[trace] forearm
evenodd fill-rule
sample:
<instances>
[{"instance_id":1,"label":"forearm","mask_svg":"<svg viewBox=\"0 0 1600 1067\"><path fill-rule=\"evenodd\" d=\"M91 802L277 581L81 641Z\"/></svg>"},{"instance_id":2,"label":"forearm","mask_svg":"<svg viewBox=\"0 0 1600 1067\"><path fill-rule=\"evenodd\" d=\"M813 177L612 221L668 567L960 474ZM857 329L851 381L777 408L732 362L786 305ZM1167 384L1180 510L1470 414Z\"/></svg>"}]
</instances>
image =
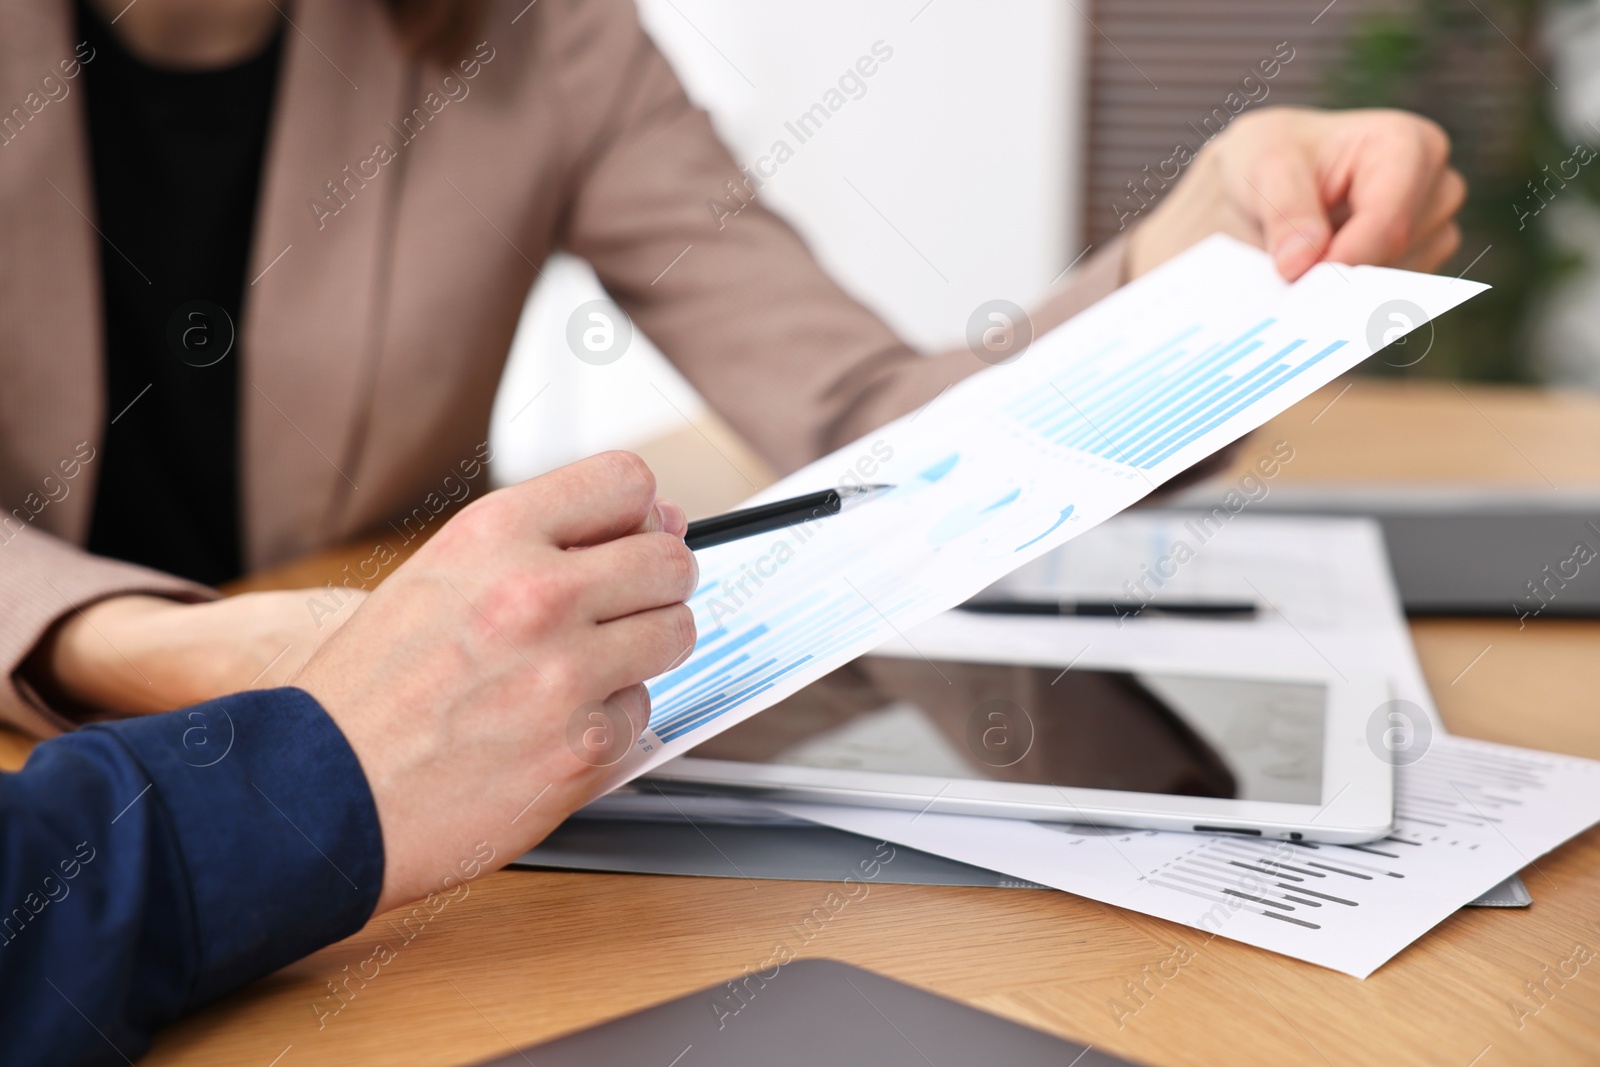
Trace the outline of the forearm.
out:
<instances>
[{"instance_id":1,"label":"forearm","mask_svg":"<svg viewBox=\"0 0 1600 1067\"><path fill-rule=\"evenodd\" d=\"M383 876L383 850L377 815L360 766L338 728L309 696L297 690L268 690L230 697L181 711L88 728L38 746L24 770L0 779L0 982L8 1062L120 1062L144 1051L154 1030L182 1013L358 929L375 906Z\"/></svg>"},{"instance_id":2,"label":"forearm","mask_svg":"<svg viewBox=\"0 0 1600 1067\"><path fill-rule=\"evenodd\" d=\"M608 31L588 38L593 61L571 62L563 99L584 139L572 152L585 163L575 172L564 245L592 262L610 294L729 422L780 470L793 469L923 405L953 383L988 366L965 347L927 357L904 343L884 322L827 276L793 228L765 207L716 136L706 116L689 104L670 69L627 12L617 10ZM1036 337L1115 289L1122 277L1120 242L1089 256L1066 283L1030 312ZM725 207L739 189L737 214Z\"/></svg>"}]
</instances>

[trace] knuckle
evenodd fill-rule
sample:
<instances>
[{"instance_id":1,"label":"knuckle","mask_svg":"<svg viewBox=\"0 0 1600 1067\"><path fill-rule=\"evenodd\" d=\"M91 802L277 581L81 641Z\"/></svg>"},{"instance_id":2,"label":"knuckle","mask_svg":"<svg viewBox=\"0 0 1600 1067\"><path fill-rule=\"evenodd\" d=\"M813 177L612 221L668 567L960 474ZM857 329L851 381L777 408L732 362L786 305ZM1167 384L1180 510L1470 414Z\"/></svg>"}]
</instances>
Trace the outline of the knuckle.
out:
<instances>
[{"instance_id":1,"label":"knuckle","mask_svg":"<svg viewBox=\"0 0 1600 1067\"><path fill-rule=\"evenodd\" d=\"M1402 214L1393 219L1385 228L1382 239L1390 257L1399 257L1410 247L1413 236L1413 220L1407 216Z\"/></svg>"},{"instance_id":2,"label":"knuckle","mask_svg":"<svg viewBox=\"0 0 1600 1067\"><path fill-rule=\"evenodd\" d=\"M434 545L434 551L458 551L483 537L490 536L499 525L498 517L504 504L498 493L492 493L471 503L449 518L428 543Z\"/></svg>"},{"instance_id":3,"label":"knuckle","mask_svg":"<svg viewBox=\"0 0 1600 1067\"><path fill-rule=\"evenodd\" d=\"M674 657L693 647L697 639L697 629L692 611L687 605L677 604L668 609L668 622L673 640L672 650Z\"/></svg>"},{"instance_id":4,"label":"knuckle","mask_svg":"<svg viewBox=\"0 0 1600 1067\"><path fill-rule=\"evenodd\" d=\"M1460 227L1454 223L1447 225L1441 247L1440 263L1447 260L1459 250L1462 242L1462 233Z\"/></svg>"},{"instance_id":5,"label":"knuckle","mask_svg":"<svg viewBox=\"0 0 1600 1067\"><path fill-rule=\"evenodd\" d=\"M577 706L587 698L585 685L588 675L571 657L564 655L547 657L538 666L538 675L543 682L550 687L556 703L562 706Z\"/></svg>"},{"instance_id":6,"label":"knuckle","mask_svg":"<svg viewBox=\"0 0 1600 1067\"><path fill-rule=\"evenodd\" d=\"M1430 119L1419 117L1424 148L1428 157L1436 166L1441 165L1449 158L1451 143L1448 134L1438 123Z\"/></svg>"},{"instance_id":7,"label":"knuckle","mask_svg":"<svg viewBox=\"0 0 1600 1067\"><path fill-rule=\"evenodd\" d=\"M656 487L655 476L643 459L634 453L620 450L614 450L601 454L599 458L608 465L610 476L625 489L648 497L653 500Z\"/></svg>"},{"instance_id":8,"label":"knuckle","mask_svg":"<svg viewBox=\"0 0 1600 1067\"><path fill-rule=\"evenodd\" d=\"M1277 116L1272 109L1258 109L1251 111L1247 111L1233 119L1223 131L1224 136L1230 131L1234 131L1236 139L1244 137L1256 131L1258 127L1272 125Z\"/></svg>"},{"instance_id":9,"label":"knuckle","mask_svg":"<svg viewBox=\"0 0 1600 1067\"><path fill-rule=\"evenodd\" d=\"M1248 109L1234 118L1222 132L1237 129L1242 137L1259 135L1273 141L1284 139L1303 121L1306 115L1305 109L1274 105Z\"/></svg>"},{"instance_id":10,"label":"knuckle","mask_svg":"<svg viewBox=\"0 0 1600 1067\"><path fill-rule=\"evenodd\" d=\"M1249 194L1258 205L1267 224L1288 228L1288 218L1304 213L1299 205L1284 200L1281 190L1290 176L1307 174L1305 158L1295 145L1280 141L1255 151L1244 168Z\"/></svg>"},{"instance_id":11,"label":"knuckle","mask_svg":"<svg viewBox=\"0 0 1600 1067\"><path fill-rule=\"evenodd\" d=\"M579 600L579 585L567 567L545 567L508 576L503 582L497 584L491 595L491 603L495 610L485 612L490 621L502 630L540 635L549 633L562 627L571 616Z\"/></svg>"},{"instance_id":12,"label":"knuckle","mask_svg":"<svg viewBox=\"0 0 1600 1067\"><path fill-rule=\"evenodd\" d=\"M647 688L642 682L627 687L613 694L612 701L621 707L633 726L636 737L642 733L648 724L651 708L651 698Z\"/></svg>"},{"instance_id":13,"label":"knuckle","mask_svg":"<svg viewBox=\"0 0 1600 1067\"><path fill-rule=\"evenodd\" d=\"M487 493L468 503L457 512L450 521L464 521L476 525L494 524L504 518L515 505L513 493L507 489L499 489Z\"/></svg>"},{"instance_id":14,"label":"knuckle","mask_svg":"<svg viewBox=\"0 0 1600 1067\"><path fill-rule=\"evenodd\" d=\"M681 538L662 532L652 532L638 535L633 539L632 562L638 567L641 577L648 577L653 588L664 575L672 589L685 599L693 591L698 575L698 564L693 553Z\"/></svg>"},{"instance_id":15,"label":"knuckle","mask_svg":"<svg viewBox=\"0 0 1600 1067\"><path fill-rule=\"evenodd\" d=\"M681 539L664 533L650 535L659 545L658 551L662 565L673 579L675 587L682 590L684 596L691 594L698 580L698 563L693 553Z\"/></svg>"},{"instance_id":16,"label":"knuckle","mask_svg":"<svg viewBox=\"0 0 1600 1067\"><path fill-rule=\"evenodd\" d=\"M685 573L684 577L683 592L686 599L692 595L699 585L700 572L698 559L690 548L682 542L678 542L674 550L684 561Z\"/></svg>"},{"instance_id":17,"label":"knuckle","mask_svg":"<svg viewBox=\"0 0 1600 1067\"><path fill-rule=\"evenodd\" d=\"M453 532L459 537L456 545L481 552L485 546L504 542L517 535L526 525L527 500L535 480L497 489L470 500L452 514L446 511L443 524L427 544ZM412 523L402 523L403 529L408 532Z\"/></svg>"}]
</instances>

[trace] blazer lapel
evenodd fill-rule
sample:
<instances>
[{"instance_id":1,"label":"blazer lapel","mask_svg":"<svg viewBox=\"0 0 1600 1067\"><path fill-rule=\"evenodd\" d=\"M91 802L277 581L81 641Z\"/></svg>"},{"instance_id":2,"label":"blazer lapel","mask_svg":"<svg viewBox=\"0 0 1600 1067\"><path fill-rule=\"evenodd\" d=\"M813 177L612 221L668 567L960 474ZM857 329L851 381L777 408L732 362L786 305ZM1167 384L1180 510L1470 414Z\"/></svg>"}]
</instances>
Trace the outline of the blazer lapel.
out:
<instances>
[{"instance_id":1,"label":"blazer lapel","mask_svg":"<svg viewBox=\"0 0 1600 1067\"><path fill-rule=\"evenodd\" d=\"M368 408L381 350L394 212L404 176L405 155L373 171L369 162L379 141L393 145L407 85L416 75L395 44L387 19L373 0L295 5L287 38L257 215L241 321L241 453L245 560L255 570L353 532L342 525L360 491L361 452Z\"/></svg>"},{"instance_id":2,"label":"blazer lapel","mask_svg":"<svg viewBox=\"0 0 1600 1067\"><path fill-rule=\"evenodd\" d=\"M86 538L98 465L73 462L85 456L80 443L99 451L103 398L98 236L92 222L95 211L86 150L83 80L70 5L32 0L2 0L0 8L0 184L0 458L0 503L5 511L26 507L37 527L79 544Z\"/></svg>"}]
</instances>

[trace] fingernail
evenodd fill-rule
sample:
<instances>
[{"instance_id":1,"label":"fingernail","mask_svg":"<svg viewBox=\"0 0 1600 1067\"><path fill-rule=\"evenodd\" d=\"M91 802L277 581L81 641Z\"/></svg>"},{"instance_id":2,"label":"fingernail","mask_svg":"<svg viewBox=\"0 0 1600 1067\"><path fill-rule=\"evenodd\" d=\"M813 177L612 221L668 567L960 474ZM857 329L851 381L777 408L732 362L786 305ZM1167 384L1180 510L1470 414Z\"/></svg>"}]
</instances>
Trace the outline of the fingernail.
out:
<instances>
[{"instance_id":1,"label":"fingernail","mask_svg":"<svg viewBox=\"0 0 1600 1067\"><path fill-rule=\"evenodd\" d=\"M678 504L666 499L659 499L655 505L655 513L659 529L675 536L683 536L687 528L687 521L685 512Z\"/></svg>"}]
</instances>

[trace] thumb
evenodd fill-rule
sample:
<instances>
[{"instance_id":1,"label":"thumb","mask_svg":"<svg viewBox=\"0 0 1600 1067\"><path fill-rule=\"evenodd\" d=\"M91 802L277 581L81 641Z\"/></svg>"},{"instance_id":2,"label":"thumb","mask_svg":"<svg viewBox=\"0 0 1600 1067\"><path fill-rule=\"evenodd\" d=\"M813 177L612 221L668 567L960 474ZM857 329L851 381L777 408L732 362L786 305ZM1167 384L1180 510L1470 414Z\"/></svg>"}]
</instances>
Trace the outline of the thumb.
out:
<instances>
[{"instance_id":1,"label":"thumb","mask_svg":"<svg viewBox=\"0 0 1600 1067\"><path fill-rule=\"evenodd\" d=\"M1281 276L1290 281L1295 280L1323 258L1332 238L1332 229L1310 161L1301 152L1291 150L1272 153L1262 158L1253 175L1244 179L1249 189L1244 198L1247 205L1252 205L1264 237L1265 246Z\"/></svg>"}]
</instances>

